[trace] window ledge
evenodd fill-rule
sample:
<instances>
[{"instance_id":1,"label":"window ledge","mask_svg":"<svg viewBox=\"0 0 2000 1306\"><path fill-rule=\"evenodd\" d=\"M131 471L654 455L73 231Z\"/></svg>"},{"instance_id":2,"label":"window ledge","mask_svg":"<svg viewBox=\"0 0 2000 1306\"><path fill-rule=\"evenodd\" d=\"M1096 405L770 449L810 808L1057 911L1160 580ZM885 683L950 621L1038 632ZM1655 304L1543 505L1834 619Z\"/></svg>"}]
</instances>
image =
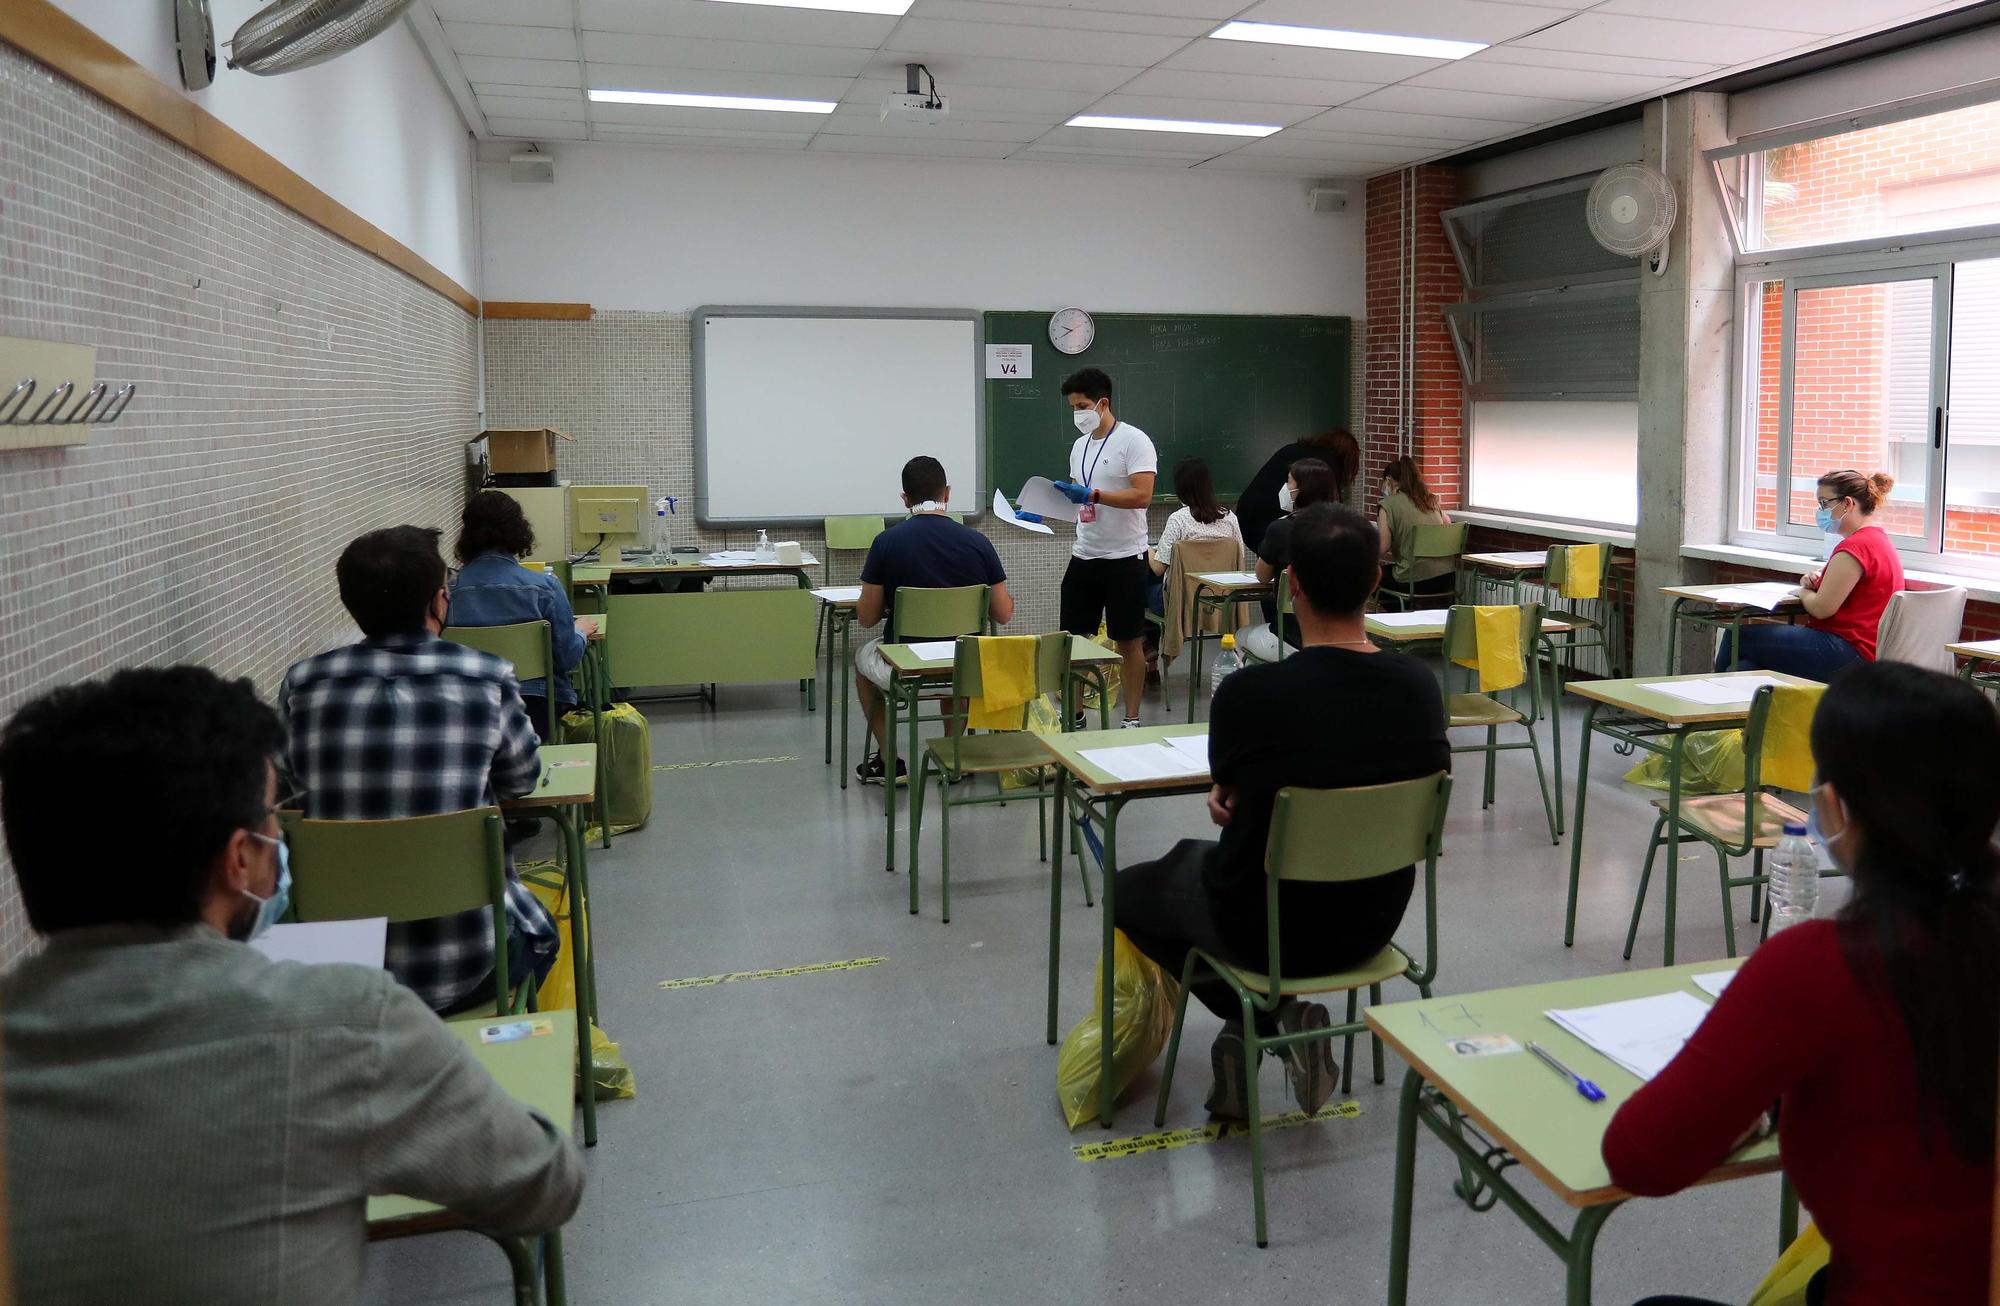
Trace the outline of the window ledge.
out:
<instances>
[{"instance_id":1,"label":"window ledge","mask_svg":"<svg viewBox=\"0 0 2000 1306\"><path fill-rule=\"evenodd\" d=\"M1587 543L1600 543L1629 548L1634 547L1635 539L1633 532L1604 528L1587 527L1532 518L1477 511L1452 509L1447 511L1451 520L1496 529Z\"/></svg>"},{"instance_id":2,"label":"window ledge","mask_svg":"<svg viewBox=\"0 0 2000 1306\"><path fill-rule=\"evenodd\" d=\"M1800 575L1818 566L1818 560L1806 555L1750 546L1721 544L1717 545L1684 545L1680 551L1681 557L1738 564ZM2000 602L2000 579L1990 575L1960 574L1939 571L1910 569L1905 567L1905 579L1930 584L1965 588L1970 599L1989 602Z\"/></svg>"}]
</instances>

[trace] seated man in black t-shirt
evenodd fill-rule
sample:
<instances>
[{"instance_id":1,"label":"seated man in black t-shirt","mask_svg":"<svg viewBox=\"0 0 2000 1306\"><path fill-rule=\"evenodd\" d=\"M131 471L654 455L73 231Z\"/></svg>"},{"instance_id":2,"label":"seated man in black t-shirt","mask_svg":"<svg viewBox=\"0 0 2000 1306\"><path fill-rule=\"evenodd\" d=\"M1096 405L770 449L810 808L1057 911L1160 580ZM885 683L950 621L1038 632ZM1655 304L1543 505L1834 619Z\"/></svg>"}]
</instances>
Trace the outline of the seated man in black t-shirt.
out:
<instances>
[{"instance_id":1,"label":"seated man in black t-shirt","mask_svg":"<svg viewBox=\"0 0 2000 1306\"><path fill-rule=\"evenodd\" d=\"M875 537L861 571L862 590L855 619L862 628L873 628L891 614L898 588L954 588L982 584L989 585L988 612L994 624L1005 624L1012 617L1014 602L1006 587L1006 575L990 539L946 515L950 488L941 462L920 454L902 468L902 498L911 516ZM881 637L868 642L855 655L856 684L877 750L855 768L864 784L883 783L883 694L888 689L891 669L880 651ZM898 758L896 784L907 783L907 761Z\"/></svg>"},{"instance_id":2,"label":"seated man in black t-shirt","mask_svg":"<svg viewBox=\"0 0 2000 1306\"><path fill-rule=\"evenodd\" d=\"M1356 511L1322 503L1289 518L1289 571L1304 648L1283 660L1230 674L1216 692L1211 711L1209 816L1222 830L1220 841L1182 840L1163 859L1118 871L1115 921L1140 950L1178 978L1193 946L1258 971L1268 962L1265 854L1275 796L1282 787L1345 788L1400 781L1447 770L1450 758L1441 690L1427 665L1415 658L1381 654L1365 634L1362 611L1380 576L1376 529ZM1286 883L1281 892L1282 963L1291 974L1326 974L1358 965L1390 942L1413 892L1414 866L1392 875L1353 883ZM1223 982L1212 980L1195 986L1192 994L1226 1022L1211 1051L1216 1079L1207 1106L1213 1115L1244 1119L1247 1067L1239 1001ZM1300 1109L1311 1112L1323 1106L1338 1081L1328 1039L1284 1053ZM1323 1005L1287 1000L1269 1020L1283 1033L1329 1025Z\"/></svg>"}]
</instances>

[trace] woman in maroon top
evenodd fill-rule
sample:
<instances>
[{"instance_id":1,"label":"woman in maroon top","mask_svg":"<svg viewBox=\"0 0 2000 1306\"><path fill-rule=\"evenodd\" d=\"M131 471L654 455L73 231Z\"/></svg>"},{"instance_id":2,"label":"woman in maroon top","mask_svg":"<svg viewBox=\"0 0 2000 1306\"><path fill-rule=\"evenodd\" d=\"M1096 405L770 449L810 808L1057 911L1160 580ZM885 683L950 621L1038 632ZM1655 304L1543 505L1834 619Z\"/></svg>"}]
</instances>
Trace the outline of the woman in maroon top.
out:
<instances>
[{"instance_id":1,"label":"woman in maroon top","mask_svg":"<svg viewBox=\"0 0 2000 1306\"><path fill-rule=\"evenodd\" d=\"M1788 673L1823 682L1853 662L1875 659L1879 623L1891 596L1905 587L1900 558L1885 532L1872 521L1895 481L1881 472L1868 477L1851 469L1825 473L1817 484L1817 522L1822 532L1842 537L1822 570L1803 577L1801 598L1808 618L1803 626L1760 622L1740 628L1741 660L1736 659L1727 635L1718 648L1716 670L1759 669Z\"/></svg>"},{"instance_id":2,"label":"woman in maroon top","mask_svg":"<svg viewBox=\"0 0 2000 1306\"><path fill-rule=\"evenodd\" d=\"M1603 1154L1615 1184L1641 1196L1667 1195L1690 1186L1721 1162L1775 1101L1784 1167L1832 1250L1808 1300L1816 1306L1969 1306L1986 1300L1994 1203L1996 1063L2000 1063L2000 859L1991 840L2000 812L2000 720L1984 695L1957 680L1901 663L1869 663L1844 674L1828 689L1812 724L1811 745L1820 778L1812 797L1828 849L1852 880L1852 896L1835 919L1804 922L1773 936L1749 958L1680 1054L1618 1111L1604 1137Z\"/></svg>"}]
</instances>

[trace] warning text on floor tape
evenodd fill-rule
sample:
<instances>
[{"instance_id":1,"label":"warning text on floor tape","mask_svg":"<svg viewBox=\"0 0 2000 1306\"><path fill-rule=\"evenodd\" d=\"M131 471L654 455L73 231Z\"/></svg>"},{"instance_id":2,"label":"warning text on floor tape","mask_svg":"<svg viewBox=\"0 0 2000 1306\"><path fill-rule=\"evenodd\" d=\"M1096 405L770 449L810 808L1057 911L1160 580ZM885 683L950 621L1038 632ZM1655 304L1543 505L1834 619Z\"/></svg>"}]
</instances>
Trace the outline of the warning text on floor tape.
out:
<instances>
[{"instance_id":1,"label":"warning text on floor tape","mask_svg":"<svg viewBox=\"0 0 2000 1306\"><path fill-rule=\"evenodd\" d=\"M1135 1135L1103 1142L1072 1145L1073 1156L1080 1161L1094 1161L1207 1144L1226 1138L1248 1136L1247 1122L1213 1121L1203 1126ZM1352 1119L1362 1114L1357 1100L1326 1105L1315 1113L1293 1112L1264 1118L1262 1125L1265 1132L1335 1119Z\"/></svg>"},{"instance_id":2,"label":"warning text on floor tape","mask_svg":"<svg viewBox=\"0 0 2000 1306\"><path fill-rule=\"evenodd\" d=\"M865 957L847 960L810 964L791 967L722 974L661 981L659 987L666 990L701 988L739 981L776 979L859 969L880 965L887 961L887 957Z\"/></svg>"},{"instance_id":3,"label":"warning text on floor tape","mask_svg":"<svg viewBox=\"0 0 2000 1306\"><path fill-rule=\"evenodd\" d=\"M653 766L654 771L673 771L775 763L795 762L801 759L795 755L661 764Z\"/></svg>"}]
</instances>

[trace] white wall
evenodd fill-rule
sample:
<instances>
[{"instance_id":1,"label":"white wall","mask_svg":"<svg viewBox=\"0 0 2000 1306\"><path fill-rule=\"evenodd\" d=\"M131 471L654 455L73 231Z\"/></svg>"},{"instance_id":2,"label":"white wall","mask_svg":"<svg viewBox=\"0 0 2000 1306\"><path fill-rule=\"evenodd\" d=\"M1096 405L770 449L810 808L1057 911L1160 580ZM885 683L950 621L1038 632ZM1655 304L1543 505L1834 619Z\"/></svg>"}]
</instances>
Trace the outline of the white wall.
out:
<instances>
[{"instance_id":1,"label":"white wall","mask_svg":"<svg viewBox=\"0 0 2000 1306\"><path fill-rule=\"evenodd\" d=\"M1072 303L1095 311L1360 314L1363 309L1362 202L1357 182L1346 214L1312 215L1303 179L1037 164L662 151L582 144L557 146L554 185L514 184L504 164L480 166L486 295L497 300L588 302L601 309L684 310L704 304L1040 309Z\"/></svg>"},{"instance_id":2,"label":"white wall","mask_svg":"<svg viewBox=\"0 0 2000 1306\"><path fill-rule=\"evenodd\" d=\"M466 126L409 29L400 22L365 46L324 65L268 78L230 70L220 64L223 44L264 0L211 0L219 57L215 83L190 98L332 197L410 248L459 284L478 294L475 220L471 190L471 145ZM181 87L169 0L55 0L56 4L171 87Z\"/></svg>"}]
</instances>

